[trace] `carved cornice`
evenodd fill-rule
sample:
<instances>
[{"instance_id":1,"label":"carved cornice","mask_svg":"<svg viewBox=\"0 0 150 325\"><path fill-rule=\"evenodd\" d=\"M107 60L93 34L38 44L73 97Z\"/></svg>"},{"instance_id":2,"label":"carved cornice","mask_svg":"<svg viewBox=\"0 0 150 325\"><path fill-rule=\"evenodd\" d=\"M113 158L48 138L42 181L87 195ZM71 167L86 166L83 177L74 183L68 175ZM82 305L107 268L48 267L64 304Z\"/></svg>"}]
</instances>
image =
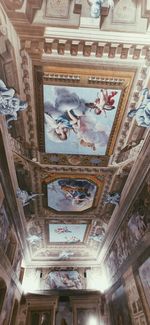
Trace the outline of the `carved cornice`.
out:
<instances>
[{"instance_id":1,"label":"carved cornice","mask_svg":"<svg viewBox=\"0 0 150 325\"><path fill-rule=\"evenodd\" d=\"M141 45L130 43L131 44L126 43L110 41L111 42L102 41L80 40L65 38L61 39L56 36L53 38L46 37L46 35L42 37L42 32L39 36L38 42L36 39L36 34L34 40L30 36L26 38L22 37L22 47L29 53L31 57L41 59L49 59L49 57L55 55L55 56L59 55L68 57L68 54L72 56L80 56L86 57L106 58L114 58L123 60L128 59L132 60L147 59L149 58L150 44L146 46L145 44Z\"/></svg>"}]
</instances>

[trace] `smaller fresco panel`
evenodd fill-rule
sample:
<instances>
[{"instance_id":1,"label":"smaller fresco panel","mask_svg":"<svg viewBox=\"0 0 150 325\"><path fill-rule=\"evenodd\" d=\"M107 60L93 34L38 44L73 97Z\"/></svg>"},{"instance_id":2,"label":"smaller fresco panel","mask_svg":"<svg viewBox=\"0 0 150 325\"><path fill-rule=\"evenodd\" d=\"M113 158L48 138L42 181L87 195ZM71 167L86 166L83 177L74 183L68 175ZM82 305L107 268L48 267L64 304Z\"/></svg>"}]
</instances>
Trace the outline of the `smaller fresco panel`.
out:
<instances>
[{"instance_id":1,"label":"smaller fresco panel","mask_svg":"<svg viewBox=\"0 0 150 325\"><path fill-rule=\"evenodd\" d=\"M48 205L49 207L54 209L57 211L77 211L75 212L87 210L92 207L97 188L97 186L93 183L89 181L82 179L67 179L63 178L65 179L59 179L47 185Z\"/></svg>"},{"instance_id":2,"label":"smaller fresco panel","mask_svg":"<svg viewBox=\"0 0 150 325\"><path fill-rule=\"evenodd\" d=\"M49 284L51 290L52 289L82 289L83 287L83 286L79 272L75 271L53 271L55 272L50 272L47 279L47 283Z\"/></svg>"},{"instance_id":3,"label":"smaller fresco panel","mask_svg":"<svg viewBox=\"0 0 150 325\"><path fill-rule=\"evenodd\" d=\"M49 224L49 240L50 242L61 243L78 243L83 242L84 237L86 228L88 226L85 224Z\"/></svg>"}]
</instances>

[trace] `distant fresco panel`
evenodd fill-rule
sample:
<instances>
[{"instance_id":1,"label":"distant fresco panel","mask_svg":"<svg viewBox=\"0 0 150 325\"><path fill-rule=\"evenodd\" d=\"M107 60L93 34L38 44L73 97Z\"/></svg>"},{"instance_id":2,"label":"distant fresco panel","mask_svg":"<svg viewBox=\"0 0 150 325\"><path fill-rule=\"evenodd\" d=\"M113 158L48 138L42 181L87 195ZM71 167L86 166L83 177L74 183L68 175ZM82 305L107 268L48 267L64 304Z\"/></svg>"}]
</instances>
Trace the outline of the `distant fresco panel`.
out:
<instances>
[{"instance_id":1,"label":"distant fresco panel","mask_svg":"<svg viewBox=\"0 0 150 325\"><path fill-rule=\"evenodd\" d=\"M85 233L87 226L87 224L49 224L49 239L50 243L69 243L67 244L75 243L79 243L83 242Z\"/></svg>"}]
</instances>

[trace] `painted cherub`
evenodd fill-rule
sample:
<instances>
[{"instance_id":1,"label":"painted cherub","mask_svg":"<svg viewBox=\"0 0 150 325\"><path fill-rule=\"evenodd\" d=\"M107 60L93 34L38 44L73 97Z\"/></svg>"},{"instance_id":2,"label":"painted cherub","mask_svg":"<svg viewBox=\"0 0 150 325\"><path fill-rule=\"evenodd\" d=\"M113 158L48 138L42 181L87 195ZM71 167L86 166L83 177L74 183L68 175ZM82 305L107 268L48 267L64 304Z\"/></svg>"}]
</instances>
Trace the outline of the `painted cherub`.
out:
<instances>
[{"instance_id":1,"label":"painted cherub","mask_svg":"<svg viewBox=\"0 0 150 325\"><path fill-rule=\"evenodd\" d=\"M143 91L142 98L140 106L136 109L132 109L128 114L128 117L133 118L131 117L135 117L136 121L138 125L143 127L148 128L150 127L150 98L149 89L147 88L146 87Z\"/></svg>"},{"instance_id":2,"label":"painted cherub","mask_svg":"<svg viewBox=\"0 0 150 325\"><path fill-rule=\"evenodd\" d=\"M101 89L97 97L93 103L86 103L85 105L91 109L92 110L93 108L96 115L100 115L103 111L106 115L106 111L108 111L112 110L116 108L114 104L115 102L114 98L117 94L117 91L112 91L109 95L107 90Z\"/></svg>"}]
</instances>

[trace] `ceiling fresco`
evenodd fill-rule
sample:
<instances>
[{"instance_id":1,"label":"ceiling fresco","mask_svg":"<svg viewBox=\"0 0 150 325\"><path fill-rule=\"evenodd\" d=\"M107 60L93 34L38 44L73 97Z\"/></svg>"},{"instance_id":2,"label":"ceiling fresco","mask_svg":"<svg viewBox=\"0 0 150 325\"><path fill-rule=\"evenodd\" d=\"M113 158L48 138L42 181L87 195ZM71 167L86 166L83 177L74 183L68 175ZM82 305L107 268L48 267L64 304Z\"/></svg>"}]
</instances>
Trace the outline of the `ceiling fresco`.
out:
<instances>
[{"instance_id":1,"label":"ceiling fresco","mask_svg":"<svg viewBox=\"0 0 150 325\"><path fill-rule=\"evenodd\" d=\"M92 207L95 195L97 188L97 186L91 182L84 179L70 179L62 178L64 179L59 179L47 185L48 199L48 206L53 209L57 211L83 211L88 209Z\"/></svg>"},{"instance_id":2,"label":"ceiling fresco","mask_svg":"<svg viewBox=\"0 0 150 325\"><path fill-rule=\"evenodd\" d=\"M107 166L110 156L113 152L120 126L123 118L126 113L126 106L128 95L130 91L135 72L134 70L128 71L116 71L89 69L62 68L47 66L34 66L35 76L35 85L37 109L37 118L38 138L40 153L40 159L41 163L63 165L74 165L78 166L82 165L93 166Z\"/></svg>"},{"instance_id":3,"label":"ceiling fresco","mask_svg":"<svg viewBox=\"0 0 150 325\"><path fill-rule=\"evenodd\" d=\"M70 244L79 243L83 242L87 225L85 224L49 224L49 242L52 243L61 243Z\"/></svg>"},{"instance_id":4,"label":"ceiling fresco","mask_svg":"<svg viewBox=\"0 0 150 325\"><path fill-rule=\"evenodd\" d=\"M99 177L95 177L94 175L84 175L84 177L80 174L66 174L61 173L56 176L56 174L52 174L45 178L42 183L43 185L43 193L44 191L43 203L45 207L57 212L62 213L67 213L71 212L74 213L78 213L93 209L96 207L102 191L104 183L104 176Z\"/></svg>"},{"instance_id":5,"label":"ceiling fresco","mask_svg":"<svg viewBox=\"0 0 150 325\"><path fill-rule=\"evenodd\" d=\"M116 113L121 93L121 90L113 89L69 87L46 85L44 85L44 115L45 123L44 127L45 131L45 151L48 153L81 154L92 155L105 155L109 138Z\"/></svg>"}]
</instances>

